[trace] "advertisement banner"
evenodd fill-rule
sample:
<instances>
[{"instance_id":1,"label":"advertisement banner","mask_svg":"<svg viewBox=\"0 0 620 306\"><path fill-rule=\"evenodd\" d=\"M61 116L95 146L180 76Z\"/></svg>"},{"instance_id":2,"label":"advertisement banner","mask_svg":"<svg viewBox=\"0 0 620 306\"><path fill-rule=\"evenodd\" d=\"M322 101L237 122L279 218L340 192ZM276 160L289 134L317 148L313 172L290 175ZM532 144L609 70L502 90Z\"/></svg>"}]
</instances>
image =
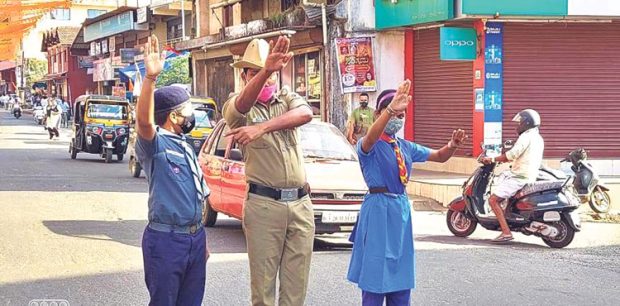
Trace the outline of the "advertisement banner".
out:
<instances>
[{"instance_id":1,"label":"advertisement banner","mask_svg":"<svg viewBox=\"0 0 620 306\"><path fill-rule=\"evenodd\" d=\"M377 29L382 29L398 27L445 20L454 18L454 1L450 0L427 0L405 1L393 1L379 0L375 2L375 25Z\"/></svg>"},{"instance_id":2,"label":"advertisement banner","mask_svg":"<svg viewBox=\"0 0 620 306\"><path fill-rule=\"evenodd\" d=\"M493 151L488 154L501 154L503 109L503 23L487 22L485 33L485 80L484 103L484 143L487 150Z\"/></svg>"},{"instance_id":3,"label":"advertisement banner","mask_svg":"<svg viewBox=\"0 0 620 306\"><path fill-rule=\"evenodd\" d=\"M336 48L339 72L341 79L341 87L344 93L348 93L376 91L376 78L374 66L372 50L372 38L368 37L359 37L355 38L336 38Z\"/></svg>"},{"instance_id":4,"label":"advertisement banner","mask_svg":"<svg viewBox=\"0 0 620 306\"><path fill-rule=\"evenodd\" d=\"M496 0L492 1L486 0L462 0L462 13L469 15L495 15L497 14L501 16L511 15L522 16L566 16L568 9L568 0L521 0L517 1L513 0ZM595 1L587 1L589 2L599 2L599 0Z\"/></svg>"},{"instance_id":5,"label":"advertisement banner","mask_svg":"<svg viewBox=\"0 0 620 306\"><path fill-rule=\"evenodd\" d=\"M440 30L440 60L451 60L472 61L476 59L477 53L477 37L476 30L472 28L446 27L442 27Z\"/></svg>"},{"instance_id":6,"label":"advertisement banner","mask_svg":"<svg viewBox=\"0 0 620 306\"><path fill-rule=\"evenodd\" d=\"M140 55L140 50L136 48L123 48L119 50L122 63L134 63L134 59L139 53Z\"/></svg>"},{"instance_id":7,"label":"advertisement banner","mask_svg":"<svg viewBox=\"0 0 620 306\"><path fill-rule=\"evenodd\" d=\"M101 81L114 80L114 71L112 67L112 62L110 58L106 58L94 62L93 81L97 82Z\"/></svg>"},{"instance_id":8,"label":"advertisement banner","mask_svg":"<svg viewBox=\"0 0 620 306\"><path fill-rule=\"evenodd\" d=\"M113 96L125 98L126 96L126 90L124 85L119 85L121 86L113 86L112 90L113 94Z\"/></svg>"}]
</instances>

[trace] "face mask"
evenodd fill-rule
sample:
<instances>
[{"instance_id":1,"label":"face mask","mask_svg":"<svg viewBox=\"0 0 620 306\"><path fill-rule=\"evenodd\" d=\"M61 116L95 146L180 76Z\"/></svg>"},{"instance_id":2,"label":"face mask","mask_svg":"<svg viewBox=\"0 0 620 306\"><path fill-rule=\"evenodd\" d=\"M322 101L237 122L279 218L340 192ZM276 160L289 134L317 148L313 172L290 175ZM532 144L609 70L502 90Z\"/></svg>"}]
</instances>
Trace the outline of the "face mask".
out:
<instances>
[{"instance_id":1,"label":"face mask","mask_svg":"<svg viewBox=\"0 0 620 306\"><path fill-rule=\"evenodd\" d=\"M276 84L272 84L274 85L271 85L263 87L257 99L259 101L264 103L269 101L274 95L276 91L277 87Z\"/></svg>"},{"instance_id":2,"label":"face mask","mask_svg":"<svg viewBox=\"0 0 620 306\"><path fill-rule=\"evenodd\" d=\"M385 133L389 135L393 135L397 133L400 129L401 130L404 124L404 119L400 119L395 117L389 120L384 130Z\"/></svg>"},{"instance_id":3,"label":"face mask","mask_svg":"<svg viewBox=\"0 0 620 306\"><path fill-rule=\"evenodd\" d=\"M360 102L360 106L364 108L366 108L368 106L368 102Z\"/></svg>"},{"instance_id":4,"label":"face mask","mask_svg":"<svg viewBox=\"0 0 620 306\"><path fill-rule=\"evenodd\" d=\"M179 125L181 129L183 134L187 134L191 132L194 128L196 124L195 115L192 113L191 115L186 117L181 115L177 115L182 118L183 116L184 120L183 124Z\"/></svg>"}]
</instances>

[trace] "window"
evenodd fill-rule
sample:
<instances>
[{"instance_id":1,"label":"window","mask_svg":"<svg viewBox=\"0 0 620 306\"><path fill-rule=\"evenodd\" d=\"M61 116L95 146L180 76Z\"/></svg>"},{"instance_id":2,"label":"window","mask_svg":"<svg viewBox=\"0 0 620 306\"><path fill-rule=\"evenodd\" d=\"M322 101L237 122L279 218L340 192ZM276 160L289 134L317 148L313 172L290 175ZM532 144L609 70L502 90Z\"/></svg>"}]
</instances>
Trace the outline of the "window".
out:
<instances>
[{"instance_id":1,"label":"window","mask_svg":"<svg viewBox=\"0 0 620 306\"><path fill-rule=\"evenodd\" d=\"M233 26L234 19L233 16L233 7L232 5L228 5L223 8L223 23L224 27L228 27Z\"/></svg>"},{"instance_id":2,"label":"window","mask_svg":"<svg viewBox=\"0 0 620 306\"><path fill-rule=\"evenodd\" d=\"M167 22L167 40L171 40L181 38L182 36L183 29L182 27L181 18L177 18Z\"/></svg>"},{"instance_id":3,"label":"window","mask_svg":"<svg viewBox=\"0 0 620 306\"><path fill-rule=\"evenodd\" d=\"M224 132L220 133L220 136L218 140L215 152L216 157L217 156L224 157L226 152L227 147L231 138L232 137L224 137L224 135L230 131L230 129L227 124L226 126L224 126L223 131Z\"/></svg>"},{"instance_id":4,"label":"window","mask_svg":"<svg viewBox=\"0 0 620 306\"><path fill-rule=\"evenodd\" d=\"M87 17L90 18L94 18L98 16L106 13L108 11L104 10L92 9L88 9L87 12Z\"/></svg>"},{"instance_id":5,"label":"window","mask_svg":"<svg viewBox=\"0 0 620 306\"><path fill-rule=\"evenodd\" d=\"M58 8L60 9L53 9L50 13L50 15L51 19L56 20L63 20L67 21L72 19L71 18L70 9Z\"/></svg>"},{"instance_id":6,"label":"window","mask_svg":"<svg viewBox=\"0 0 620 306\"><path fill-rule=\"evenodd\" d=\"M284 11L299 4L300 1L298 0L281 0L281 10Z\"/></svg>"}]
</instances>

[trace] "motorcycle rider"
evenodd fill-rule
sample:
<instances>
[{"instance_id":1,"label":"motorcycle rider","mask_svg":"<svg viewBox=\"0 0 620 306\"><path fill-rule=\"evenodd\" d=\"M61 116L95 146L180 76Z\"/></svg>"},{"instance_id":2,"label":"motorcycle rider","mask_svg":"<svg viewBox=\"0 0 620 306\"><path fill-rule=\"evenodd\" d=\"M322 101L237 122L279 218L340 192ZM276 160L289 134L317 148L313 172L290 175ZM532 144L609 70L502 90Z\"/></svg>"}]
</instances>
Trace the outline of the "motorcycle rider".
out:
<instances>
[{"instance_id":1,"label":"motorcycle rider","mask_svg":"<svg viewBox=\"0 0 620 306\"><path fill-rule=\"evenodd\" d=\"M539 127L541 123L540 115L534 110L530 109L526 109L519 112L511 121L518 122L517 132L519 133L519 137L513 147L508 151L500 156L491 158L484 156L481 160L484 164L512 162L512 166L510 170L506 170L500 174L489 199L489 203L498 220L502 233L496 238L491 241L500 243L513 240L513 237L504 215L504 211L499 204L513 196L528 183L535 182L543 159L544 141L539 132Z\"/></svg>"}]
</instances>

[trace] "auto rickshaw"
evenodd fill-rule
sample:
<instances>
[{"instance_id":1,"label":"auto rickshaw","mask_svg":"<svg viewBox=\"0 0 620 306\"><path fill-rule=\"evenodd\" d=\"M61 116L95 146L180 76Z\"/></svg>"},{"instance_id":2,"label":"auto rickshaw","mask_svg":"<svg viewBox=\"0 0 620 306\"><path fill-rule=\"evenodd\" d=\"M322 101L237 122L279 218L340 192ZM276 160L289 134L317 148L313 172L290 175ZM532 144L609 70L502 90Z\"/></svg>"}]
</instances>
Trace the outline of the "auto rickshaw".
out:
<instances>
[{"instance_id":1,"label":"auto rickshaw","mask_svg":"<svg viewBox=\"0 0 620 306\"><path fill-rule=\"evenodd\" d=\"M111 163L113 155L116 155L118 161L122 161L127 148L128 138L130 127L129 103L126 99L112 96L96 95L82 95L76 99L73 109L73 136L70 145L69 151L71 155L71 159L76 159L77 153L82 152L94 154L99 154L104 158L106 163Z\"/></svg>"},{"instance_id":2,"label":"auto rickshaw","mask_svg":"<svg viewBox=\"0 0 620 306\"><path fill-rule=\"evenodd\" d=\"M205 140L211 133L220 116L217 107L216 101L212 98L191 97L190 100L194 109L194 113L196 120L196 126L192 132L186 135L187 142L193 147L196 153L198 154Z\"/></svg>"}]
</instances>

